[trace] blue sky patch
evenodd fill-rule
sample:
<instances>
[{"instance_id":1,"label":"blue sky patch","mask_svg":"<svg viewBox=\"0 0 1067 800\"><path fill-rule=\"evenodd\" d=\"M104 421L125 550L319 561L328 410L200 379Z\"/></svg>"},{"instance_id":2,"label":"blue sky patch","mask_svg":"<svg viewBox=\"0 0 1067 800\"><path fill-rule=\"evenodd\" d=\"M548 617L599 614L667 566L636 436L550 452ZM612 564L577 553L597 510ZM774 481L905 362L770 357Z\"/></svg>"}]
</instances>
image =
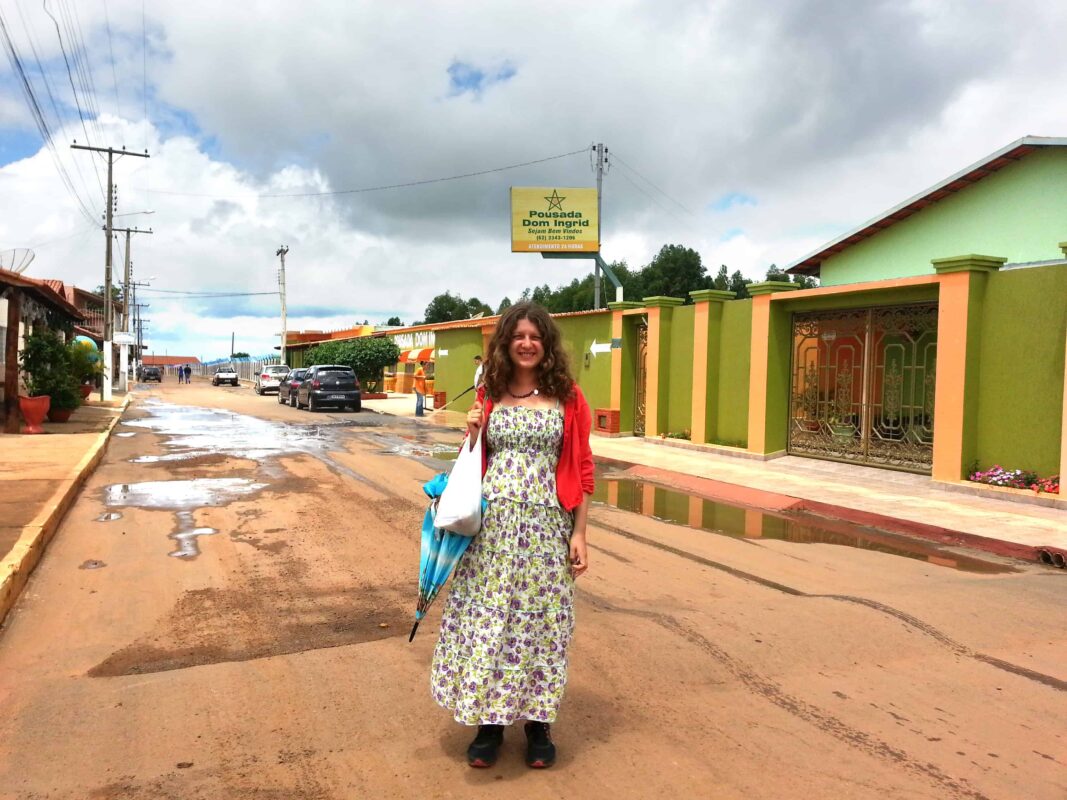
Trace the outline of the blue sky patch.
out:
<instances>
[{"instance_id":1,"label":"blue sky patch","mask_svg":"<svg viewBox=\"0 0 1067 800\"><path fill-rule=\"evenodd\" d=\"M732 208L743 206L756 206L757 202L755 198L742 192L728 192L715 200L708 206L711 210L722 213Z\"/></svg>"},{"instance_id":2,"label":"blue sky patch","mask_svg":"<svg viewBox=\"0 0 1067 800\"><path fill-rule=\"evenodd\" d=\"M24 129L2 129L0 133L0 166L5 166L14 162L19 161L34 155L40 150L43 145L41 138L37 133Z\"/></svg>"},{"instance_id":3,"label":"blue sky patch","mask_svg":"<svg viewBox=\"0 0 1067 800\"><path fill-rule=\"evenodd\" d=\"M515 67L506 61L494 70L485 70L465 62L454 60L447 69L450 83L449 96L457 96L467 93L479 95L487 88L493 84L506 82L517 74Z\"/></svg>"},{"instance_id":4,"label":"blue sky patch","mask_svg":"<svg viewBox=\"0 0 1067 800\"><path fill-rule=\"evenodd\" d=\"M721 242L727 242L741 236L746 232L741 228L736 227L728 230L722 234L719 240Z\"/></svg>"}]
</instances>

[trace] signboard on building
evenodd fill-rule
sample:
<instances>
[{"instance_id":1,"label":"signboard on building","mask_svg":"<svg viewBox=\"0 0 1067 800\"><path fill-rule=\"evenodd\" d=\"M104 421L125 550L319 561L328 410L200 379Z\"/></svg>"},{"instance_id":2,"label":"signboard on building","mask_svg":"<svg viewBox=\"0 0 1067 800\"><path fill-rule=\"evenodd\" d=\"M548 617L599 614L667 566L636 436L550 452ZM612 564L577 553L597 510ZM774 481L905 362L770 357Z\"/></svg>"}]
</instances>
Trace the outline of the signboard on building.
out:
<instances>
[{"instance_id":1,"label":"signboard on building","mask_svg":"<svg viewBox=\"0 0 1067 800\"><path fill-rule=\"evenodd\" d=\"M136 340L133 334L125 332L115 332L113 335L113 344L122 345L135 345Z\"/></svg>"},{"instance_id":2,"label":"signboard on building","mask_svg":"<svg viewBox=\"0 0 1067 800\"><path fill-rule=\"evenodd\" d=\"M597 192L595 188L569 188L511 187L512 252L599 252L599 220L597 210Z\"/></svg>"}]
</instances>

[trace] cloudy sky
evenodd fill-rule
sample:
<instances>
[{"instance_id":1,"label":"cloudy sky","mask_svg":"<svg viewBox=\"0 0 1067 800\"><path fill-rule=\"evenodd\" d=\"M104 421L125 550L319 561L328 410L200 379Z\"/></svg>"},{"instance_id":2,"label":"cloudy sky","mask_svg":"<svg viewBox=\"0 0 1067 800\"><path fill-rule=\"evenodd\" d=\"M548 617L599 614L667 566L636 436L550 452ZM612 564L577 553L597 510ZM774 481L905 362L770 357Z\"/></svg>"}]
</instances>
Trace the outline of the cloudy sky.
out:
<instances>
[{"instance_id":1,"label":"cloudy sky","mask_svg":"<svg viewBox=\"0 0 1067 800\"><path fill-rule=\"evenodd\" d=\"M22 77L7 57L0 66L0 249L32 247L37 254L28 274L94 287L103 282L103 160L68 148L72 140L149 152L151 159L122 158L116 166L118 224L153 228L154 235L133 237L134 274L159 291L143 291L151 350L210 358L228 354L231 331L240 350L269 353L281 328L277 295L210 299L187 297L174 292L255 293L277 291L278 245L287 244L289 329L346 327L354 322L419 319L431 297L448 289L495 305L530 285L569 283L586 265L509 252L508 186L595 186L588 148L603 141L612 161L603 192L603 256L641 267L667 242L694 247L712 273L723 263L757 279L770 263L790 264L827 240L1023 135L1067 136L1065 113L1067 4L1044 0L636 0L592 3L473 0L408 3L61 0L0 0L0 15L52 140L48 147L31 112ZM492 170L543 159L542 163L460 179L378 191L362 190Z\"/></svg>"}]
</instances>

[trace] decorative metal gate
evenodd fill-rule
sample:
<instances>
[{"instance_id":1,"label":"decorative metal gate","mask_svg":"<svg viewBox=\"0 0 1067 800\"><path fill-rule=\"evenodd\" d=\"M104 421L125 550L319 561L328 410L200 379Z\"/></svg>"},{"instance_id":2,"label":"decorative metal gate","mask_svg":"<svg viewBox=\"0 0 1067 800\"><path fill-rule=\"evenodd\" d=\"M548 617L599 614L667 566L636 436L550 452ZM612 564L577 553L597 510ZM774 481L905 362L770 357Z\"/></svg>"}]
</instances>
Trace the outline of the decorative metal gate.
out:
<instances>
[{"instance_id":1,"label":"decorative metal gate","mask_svg":"<svg viewBox=\"0 0 1067 800\"><path fill-rule=\"evenodd\" d=\"M932 463L934 394L936 369L937 305L924 304L826 312L799 313L794 315L788 453L928 473Z\"/></svg>"},{"instance_id":2,"label":"decorative metal gate","mask_svg":"<svg viewBox=\"0 0 1067 800\"><path fill-rule=\"evenodd\" d=\"M646 374L648 327L644 322L638 322L637 327L637 343L635 371L634 418L633 432L635 436L644 436L646 425Z\"/></svg>"}]
</instances>

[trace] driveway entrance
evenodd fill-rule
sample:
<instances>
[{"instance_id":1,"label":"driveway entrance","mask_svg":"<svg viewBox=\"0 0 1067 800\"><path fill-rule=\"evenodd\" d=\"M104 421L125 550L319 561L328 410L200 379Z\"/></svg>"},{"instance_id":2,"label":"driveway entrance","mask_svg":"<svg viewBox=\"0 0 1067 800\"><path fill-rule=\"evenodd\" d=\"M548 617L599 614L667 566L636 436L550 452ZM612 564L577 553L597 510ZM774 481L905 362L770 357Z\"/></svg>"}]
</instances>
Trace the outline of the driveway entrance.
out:
<instances>
[{"instance_id":1,"label":"driveway entrance","mask_svg":"<svg viewBox=\"0 0 1067 800\"><path fill-rule=\"evenodd\" d=\"M938 313L937 304L912 305L797 313L793 317L788 453L924 473L931 472Z\"/></svg>"}]
</instances>

